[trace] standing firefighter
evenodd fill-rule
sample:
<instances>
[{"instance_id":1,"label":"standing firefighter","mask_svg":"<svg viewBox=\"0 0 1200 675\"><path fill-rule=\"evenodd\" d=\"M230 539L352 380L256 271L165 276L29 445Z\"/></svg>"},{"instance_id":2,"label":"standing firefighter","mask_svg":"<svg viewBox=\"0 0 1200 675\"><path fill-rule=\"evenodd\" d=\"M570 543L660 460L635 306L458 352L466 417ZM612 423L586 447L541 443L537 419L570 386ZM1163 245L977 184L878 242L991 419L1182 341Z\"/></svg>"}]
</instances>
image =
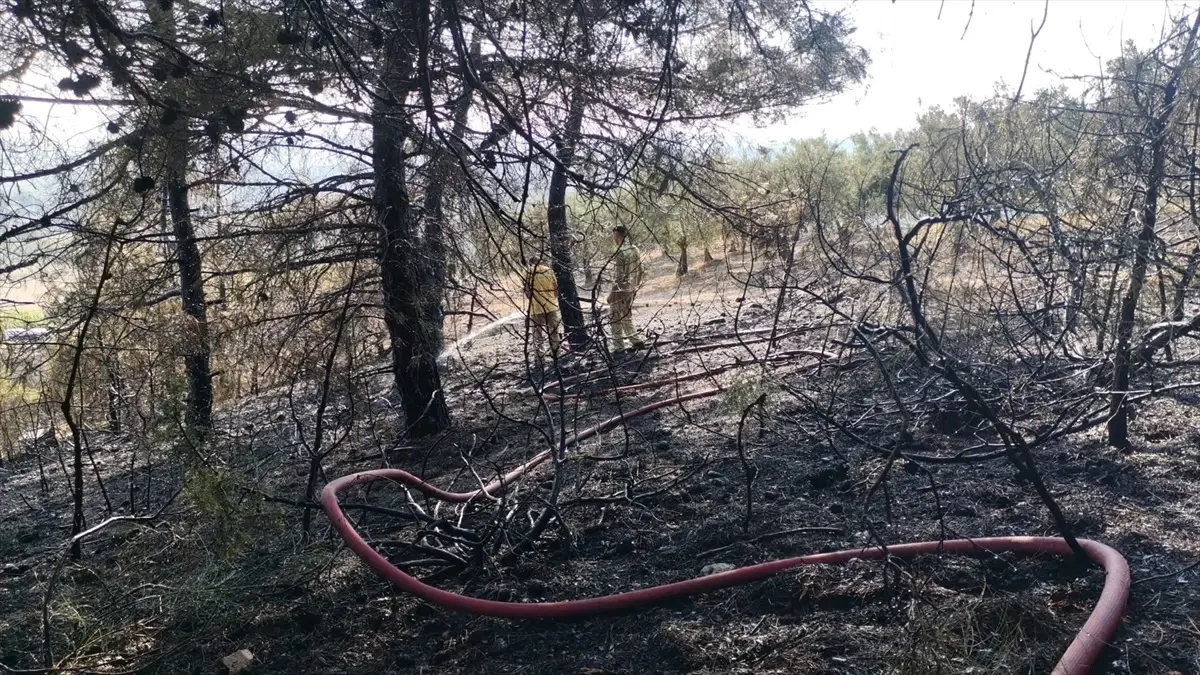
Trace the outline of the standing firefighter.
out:
<instances>
[{"instance_id":1,"label":"standing firefighter","mask_svg":"<svg viewBox=\"0 0 1200 675\"><path fill-rule=\"evenodd\" d=\"M527 314L527 326L534 337L539 360L543 352L542 345L548 340L551 358L557 358L562 340L560 329L560 320L557 293L557 280L552 270L537 259L529 269L524 280L524 294L528 301Z\"/></svg>"},{"instance_id":2,"label":"standing firefighter","mask_svg":"<svg viewBox=\"0 0 1200 675\"><path fill-rule=\"evenodd\" d=\"M613 353L625 353L625 340L628 339L633 349L639 349L645 345L635 328L632 318L632 307L643 280L644 270L639 249L630 242L627 227L619 226L612 230L613 238L618 247L612 258L613 271L612 278L612 288L607 299L610 309L610 313Z\"/></svg>"}]
</instances>

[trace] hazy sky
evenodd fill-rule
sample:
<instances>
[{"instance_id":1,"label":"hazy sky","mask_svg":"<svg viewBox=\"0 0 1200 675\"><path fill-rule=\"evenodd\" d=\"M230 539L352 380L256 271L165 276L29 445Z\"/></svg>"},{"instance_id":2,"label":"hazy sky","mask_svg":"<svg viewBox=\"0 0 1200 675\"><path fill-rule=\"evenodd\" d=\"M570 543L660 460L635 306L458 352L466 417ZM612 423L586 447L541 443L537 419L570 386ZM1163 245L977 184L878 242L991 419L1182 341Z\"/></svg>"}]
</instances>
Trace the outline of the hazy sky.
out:
<instances>
[{"instance_id":1,"label":"hazy sky","mask_svg":"<svg viewBox=\"0 0 1200 675\"><path fill-rule=\"evenodd\" d=\"M1045 5L1043 0L975 0L973 10L971 0L814 0L817 6L830 10L845 9L857 30L854 39L868 50L872 60L865 82L829 102L803 110L786 123L758 130L746 124L732 125L735 136L752 143L769 143L823 134L837 140L872 127L885 132L912 125L919 111L933 105L948 105L958 96L988 97L1001 80L1014 88L1020 80L1029 44L1031 26L1040 23ZM1132 40L1140 46L1151 45L1160 35L1164 17L1198 1L1162 0L1050 0L1046 23L1035 44L1025 85L1025 92L1062 82L1061 76L1098 74L1104 61L1116 55L1123 41ZM86 108L59 105L50 113L49 106L27 105L26 113L40 115L60 136L76 131L76 144L89 140L105 121Z\"/></svg>"},{"instance_id":2,"label":"hazy sky","mask_svg":"<svg viewBox=\"0 0 1200 675\"><path fill-rule=\"evenodd\" d=\"M872 61L866 82L829 102L811 108L786 123L761 129L738 125L735 132L749 142L768 144L793 138L827 135L836 141L861 130L890 131L911 125L921 109L934 105L949 105L956 96L990 97L1001 80L1014 89L1019 82L1029 46L1031 26L1040 24L1045 6L1043 0L976 0L972 17L970 0L859 0L855 2L818 2L824 8L845 8L857 29L855 39L869 51ZM1098 74L1104 61L1117 55L1123 41L1132 40L1142 48L1154 43L1170 10L1176 14L1184 3L1161 0L1050 0L1046 22L1035 44L1023 92L1059 83L1063 76Z\"/></svg>"}]
</instances>

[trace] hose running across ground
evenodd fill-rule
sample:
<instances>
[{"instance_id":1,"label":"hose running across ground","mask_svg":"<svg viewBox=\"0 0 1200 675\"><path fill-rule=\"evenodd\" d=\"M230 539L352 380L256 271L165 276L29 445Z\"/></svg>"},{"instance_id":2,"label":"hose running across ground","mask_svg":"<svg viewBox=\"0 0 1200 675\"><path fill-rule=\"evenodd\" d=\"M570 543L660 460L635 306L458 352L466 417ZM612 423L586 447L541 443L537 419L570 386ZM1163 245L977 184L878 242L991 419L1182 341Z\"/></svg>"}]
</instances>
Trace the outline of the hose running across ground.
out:
<instances>
[{"instance_id":1,"label":"hose running across ground","mask_svg":"<svg viewBox=\"0 0 1200 675\"><path fill-rule=\"evenodd\" d=\"M446 502L467 503L485 495L496 496L525 474L552 456L549 449L478 491L450 492L429 484L412 474L398 469L371 470L344 476L326 485L321 496L322 506L333 526L352 551L368 564L375 572L404 591L434 605L471 614L514 619L565 619L641 607L760 580L803 565L845 563L853 559L909 558L921 555L947 553L969 555L984 552L1046 553L1070 557L1071 551L1064 539L1048 537L1002 537L919 542L822 553L768 562L692 579L624 593L570 601L525 603L496 601L475 598L435 588L400 570L372 547L353 527L339 505L338 494L352 486L380 480L395 481ZM1053 675L1086 675L1117 629L1124 613L1130 589L1129 567L1122 555L1111 547L1082 538L1078 542L1091 559L1103 566L1107 574L1101 597L1082 628L1054 668ZM711 389L653 403L614 417L578 433L566 441L566 447L612 428L631 418L671 405L716 394L721 389Z\"/></svg>"}]
</instances>

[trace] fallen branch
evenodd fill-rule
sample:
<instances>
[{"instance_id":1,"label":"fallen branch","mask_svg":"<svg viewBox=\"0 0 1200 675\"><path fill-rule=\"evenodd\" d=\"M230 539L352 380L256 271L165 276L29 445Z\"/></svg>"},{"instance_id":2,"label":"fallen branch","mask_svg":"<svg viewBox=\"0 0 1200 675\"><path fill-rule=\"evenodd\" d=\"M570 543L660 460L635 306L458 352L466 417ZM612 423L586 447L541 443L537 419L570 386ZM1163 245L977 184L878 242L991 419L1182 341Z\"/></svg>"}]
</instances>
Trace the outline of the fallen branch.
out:
<instances>
[{"instance_id":1,"label":"fallen branch","mask_svg":"<svg viewBox=\"0 0 1200 675\"><path fill-rule=\"evenodd\" d=\"M1134 351L1139 357L1134 367L1135 371L1151 363L1156 353L1166 347L1177 338L1185 337L1200 330L1200 311L1189 320L1171 321L1154 324L1147 329L1138 348Z\"/></svg>"},{"instance_id":2,"label":"fallen branch","mask_svg":"<svg viewBox=\"0 0 1200 675\"><path fill-rule=\"evenodd\" d=\"M1131 586L1146 582L1175 577L1192 570L1200 566L1200 559L1178 570L1172 572L1136 579L1131 582Z\"/></svg>"}]
</instances>

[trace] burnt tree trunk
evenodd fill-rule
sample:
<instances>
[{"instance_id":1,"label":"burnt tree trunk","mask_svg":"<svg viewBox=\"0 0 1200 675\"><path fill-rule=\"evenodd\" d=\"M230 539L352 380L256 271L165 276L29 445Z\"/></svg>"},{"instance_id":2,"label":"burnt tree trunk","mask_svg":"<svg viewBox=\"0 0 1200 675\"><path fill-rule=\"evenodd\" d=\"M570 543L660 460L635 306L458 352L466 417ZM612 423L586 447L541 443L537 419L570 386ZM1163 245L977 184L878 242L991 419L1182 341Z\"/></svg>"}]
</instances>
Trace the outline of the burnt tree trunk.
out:
<instances>
[{"instance_id":1,"label":"burnt tree trunk","mask_svg":"<svg viewBox=\"0 0 1200 675\"><path fill-rule=\"evenodd\" d=\"M1197 33L1200 29L1200 13L1198 13L1189 34L1187 45L1164 90L1162 110L1150 123L1147 130L1150 141L1150 171L1146 185L1142 210L1142 227L1136 242L1129 285L1121 303L1116 338L1109 418L1107 428L1109 445L1121 448L1129 447L1128 429L1129 413L1128 391L1130 384L1132 338L1138 305L1144 284L1150 257L1151 247L1156 236L1158 197L1164 179L1166 144L1171 118L1176 106L1177 91L1183 71L1192 59Z\"/></svg>"},{"instance_id":2,"label":"burnt tree trunk","mask_svg":"<svg viewBox=\"0 0 1200 675\"><path fill-rule=\"evenodd\" d=\"M190 153L189 131L186 119L177 115L173 122L165 123L162 131L165 168L164 198L166 214L170 221L180 284L181 305L185 320L183 357L188 384L188 397L184 423L188 428L202 433L211 428L213 396L206 300L202 272L202 258L191 216L187 175ZM159 3L145 2L146 9L158 33L168 41L176 38L176 19L174 10ZM165 87L164 94L182 102L186 97L179 84L172 83Z\"/></svg>"},{"instance_id":3,"label":"burnt tree trunk","mask_svg":"<svg viewBox=\"0 0 1200 675\"><path fill-rule=\"evenodd\" d=\"M188 427L198 430L211 429L213 396L205 293L203 284L201 256L191 218L188 186L186 182L186 139L182 139L182 152L174 139L169 145L168 175L166 184L168 206L174 235L180 280L180 294L183 312L187 321L184 360L188 384L188 397L185 420Z\"/></svg>"},{"instance_id":4,"label":"burnt tree trunk","mask_svg":"<svg viewBox=\"0 0 1200 675\"><path fill-rule=\"evenodd\" d=\"M572 93L566 126L561 137L556 140L556 151L557 161L553 169L550 181L547 208L547 219L553 270L557 281L561 316L567 337L572 347L578 348L586 345L589 341L573 272L571 241L566 215L565 201L568 184L568 171L574 162L575 148L580 136L584 112L584 96L578 85Z\"/></svg>"},{"instance_id":5,"label":"burnt tree trunk","mask_svg":"<svg viewBox=\"0 0 1200 675\"><path fill-rule=\"evenodd\" d=\"M437 433L449 427L450 420L436 360L440 347L433 339L436 332L427 327L425 295L433 281L424 257L427 253L415 220L407 185L404 144L410 134L410 123L405 110L405 100L411 89L417 45L416 18L417 3L408 0L397 4L397 29L390 35L381 66L381 80L372 115L374 187L373 206L379 233L378 261L380 265L384 315L392 354L392 372L411 435L418 437Z\"/></svg>"}]
</instances>

